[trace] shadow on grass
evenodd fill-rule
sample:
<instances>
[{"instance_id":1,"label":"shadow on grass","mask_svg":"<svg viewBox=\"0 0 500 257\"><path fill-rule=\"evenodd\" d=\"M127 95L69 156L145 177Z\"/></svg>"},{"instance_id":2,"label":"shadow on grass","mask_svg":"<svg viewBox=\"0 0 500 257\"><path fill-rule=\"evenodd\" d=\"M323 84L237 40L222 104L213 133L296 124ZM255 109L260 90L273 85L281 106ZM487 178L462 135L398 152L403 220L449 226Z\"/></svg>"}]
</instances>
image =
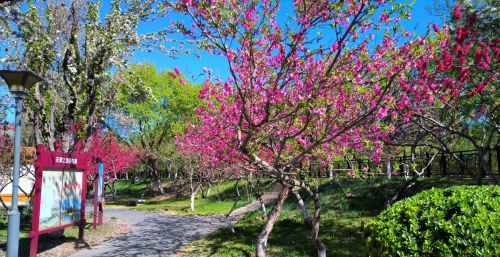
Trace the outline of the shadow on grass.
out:
<instances>
[{"instance_id":1,"label":"shadow on grass","mask_svg":"<svg viewBox=\"0 0 500 257\"><path fill-rule=\"evenodd\" d=\"M254 256L256 239L265 222L255 217L248 217L242 222L238 223L235 227L235 233L231 233L225 228L220 229L202 240L195 247L199 249L199 252L191 252L191 256ZM316 256L316 250L313 242L310 238L311 234L311 227L303 225L300 221L296 220L284 219L277 222L268 242L268 252L270 256L287 256L291 257L304 256ZM321 237L327 247L329 256L363 256L363 251L353 249L362 249L360 227L362 223L358 221L350 223L346 221L338 222L330 219L324 221Z\"/></svg>"},{"instance_id":2,"label":"shadow on grass","mask_svg":"<svg viewBox=\"0 0 500 257\"><path fill-rule=\"evenodd\" d=\"M322 222L320 232L320 236L327 248L328 256L365 256L362 238L363 224L381 212L385 207L386 197L390 197L405 183L405 179L397 178L390 180L383 178L375 178L362 181L358 179L343 179L332 182L325 182L320 186L321 196L321 215ZM259 211L247 215L239 222L235 226L236 233L231 233L226 229L220 229L207 237L191 244L188 250L190 256L254 256L256 239L264 224ZM311 238L311 227L303 225L301 215L297 208L295 197L289 197L285 203L281 214L268 241L268 252L270 256L317 256L316 250ZM465 184L473 184L472 180L465 179L445 178L420 178L412 189L401 196L401 199L433 187L446 187ZM312 201L307 195L303 194L303 198L308 206L310 216L312 213Z\"/></svg>"},{"instance_id":3,"label":"shadow on grass","mask_svg":"<svg viewBox=\"0 0 500 257\"><path fill-rule=\"evenodd\" d=\"M322 211L334 211L338 213L347 213L352 216L365 216L372 217L377 215L385 209L385 203L388 197L392 197L403 184L407 181L402 178L395 178L388 180L382 177L378 177L364 181L352 179L343 179L337 182L331 182L323 184L320 189L322 200ZM419 178L416 182L414 186L400 195L399 200L412 196L420 192L433 188L443 188L458 185L469 185L474 184L474 180L462 178L438 177L430 178Z\"/></svg>"},{"instance_id":4,"label":"shadow on grass","mask_svg":"<svg viewBox=\"0 0 500 257\"><path fill-rule=\"evenodd\" d=\"M342 188L333 184L329 184L322 187L322 200L323 211L320 235L328 250L328 256L363 256L361 236L362 232L361 228L366 218L356 214L356 204L350 203L351 199L346 199L344 191L345 184ZM235 233L231 233L225 228L219 230L205 238L197 242L193 246L198 252L190 251L191 256L254 256L256 239L265 222L260 216L260 212L254 212L245 216L242 220L235 225ZM276 223L268 241L268 252L270 256L317 256L316 249L311 237L311 226L303 225L302 218L297 210L296 198L290 197L286 201L279 219ZM307 204L310 211L312 210L312 202L310 198L304 195L303 197ZM377 200L376 196L365 201ZM358 209L365 211L365 207ZM272 201L269 205L273 205Z\"/></svg>"},{"instance_id":5,"label":"shadow on grass","mask_svg":"<svg viewBox=\"0 0 500 257\"><path fill-rule=\"evenodd\" d=\"M214 185L212 188L212 194L206 198L212 201L232 201L237 194L236 181L228 182L219 184L219 190L216 189ZM249 198L253 199L256 197L251 194L252 191L247 181L241 180L238 184L238 189L243 200L247 197L247 192ZM272 185L272 180L267 179L259 181L259 188L264 192L268 191ZM256 185L256 181L252 182Z\"/></svg>"},{"instance_id":6,"label":"shadow on grass","mask_svg":"<svg viewBox=\"0 0 500 257\"><path fill-rule=\"evenodd\" d=\"M115 186L116 194L119 196L123 196L137 198L141 197L143 195L147 195L148 191L147 187L149 182L148 181L144 181L138 182L132 184L129 180L122 180L124 181L119 181L115 182ZM111 192L109 187L106 187L106 195L112 195L112 192Z\"/></svg>"}]
</instances>

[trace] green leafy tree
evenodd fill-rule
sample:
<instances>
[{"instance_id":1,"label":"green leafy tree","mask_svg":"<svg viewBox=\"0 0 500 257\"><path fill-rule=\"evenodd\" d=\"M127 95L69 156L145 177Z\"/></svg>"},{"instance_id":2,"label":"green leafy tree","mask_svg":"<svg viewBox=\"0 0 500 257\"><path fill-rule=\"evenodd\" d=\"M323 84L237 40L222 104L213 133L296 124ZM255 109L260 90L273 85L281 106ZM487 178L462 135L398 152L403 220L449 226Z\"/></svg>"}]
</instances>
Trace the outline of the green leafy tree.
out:
<instances>
[{"instance_id":1,"label":"green leafy tree","mask_svg":"<svg viewBox=\"0 0 500 257\"><path fill-rule=\"evenodd\" d=\"M152 64L137 64L116 75L116 80L119 81L117 88L117 106L109 112L109 117L125 131L129 133L127 137L131 143L137 145L143 153L140 160L149 172L152 183L162 195L163 189L160 182L160 174L179 161L180 156L176 155L173 142L174 136L183 132L186 124L194 114L193 110L201 104L198 98L200 88L184 80L181 75L171 72L159 72Z\"/></svg>"},{"instance_id":2,"label":"green leafy tree","mask_svg":"<svg viewBox=\"0 0 500 257\"><path fill-rule=\"evenodd\" d=\"M37 84L27 95L27 113L34 127L34 133L37 144L43 143L53 150L60 146L63 151L71 151L79 140L84 140L86 150L90 147L90 138L103 108L114 104L107 100L113 98L109 94L113 92L109 87L114 70L119 70L125 67L129 56L137 49L153 45L164 31L153 34L139 34L138 27L141 22L147 22L158 16L162 9L155 0L140 1L136 0L111 0L109 9L103 7L100 1L81 0L63 1L38 1L32 0L27 2L27 8L20 8L20 4L9 5L7 9L3 11L6 15L1 23L3 36L9 43L4 45L6 52L1 56L4 61L3 66L10 68L33 70L47 81ZM79 128L75 134L75 127Z\"/></svg>"}]
</instances>

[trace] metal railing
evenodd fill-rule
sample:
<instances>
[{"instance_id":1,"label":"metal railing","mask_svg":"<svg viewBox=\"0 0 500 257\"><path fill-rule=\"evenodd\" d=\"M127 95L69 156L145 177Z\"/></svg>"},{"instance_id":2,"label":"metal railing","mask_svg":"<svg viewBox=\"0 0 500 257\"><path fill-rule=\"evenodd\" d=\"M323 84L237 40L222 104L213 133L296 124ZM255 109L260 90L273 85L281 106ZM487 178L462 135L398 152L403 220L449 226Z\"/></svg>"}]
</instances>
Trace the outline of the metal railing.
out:
<instances>
[{"instance_id":1,"label":"metal railing","mask_svg":"<svg viewBox=\"0 0 500 257\"><path fill-rule=\"evenodd\" d=\"M489 149L485 149L484 152L485 165L481 169L480 164L480 157L477 150L459 151L449 153L445 152L420 152L413 157L406 154L390 158L390 167L392 176L401 176L410 173L414 174L413 169L423 173L422 176L447 176L470 177L476 177L479 173L483 177L489 176L489 170L496 176L500 177L500 147ZM374 162L369 159L350 159L352 160L332 161L328 167L320 167L319 165L311 164L306 175L318 178L329 177L335 174L350 174L354 173L378 175L386 175L388 166L385 159L379 163Z\"/></svg>"}]
</instances>

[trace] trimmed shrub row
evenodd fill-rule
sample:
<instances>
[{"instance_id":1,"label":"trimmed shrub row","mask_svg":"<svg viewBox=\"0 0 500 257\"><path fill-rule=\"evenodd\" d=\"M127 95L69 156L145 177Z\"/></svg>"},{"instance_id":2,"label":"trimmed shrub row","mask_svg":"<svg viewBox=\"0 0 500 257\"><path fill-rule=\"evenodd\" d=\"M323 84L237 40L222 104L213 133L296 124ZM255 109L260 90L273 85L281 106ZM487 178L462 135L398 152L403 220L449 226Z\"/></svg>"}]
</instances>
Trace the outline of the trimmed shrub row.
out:
<instances>
[{"instance_id":1,"label":"trimmed shrub row","mask_svg":"<svg viewBox=\"0 0 500 257\"><path fill-rule=\"evenodd\" d=\"M364 238L365 248L369 256L500 256L500 186L456 186L444 189L433 189L425 191L414 196L397 202L374 219L365 225Z\"/></svg>"}]
</instances>

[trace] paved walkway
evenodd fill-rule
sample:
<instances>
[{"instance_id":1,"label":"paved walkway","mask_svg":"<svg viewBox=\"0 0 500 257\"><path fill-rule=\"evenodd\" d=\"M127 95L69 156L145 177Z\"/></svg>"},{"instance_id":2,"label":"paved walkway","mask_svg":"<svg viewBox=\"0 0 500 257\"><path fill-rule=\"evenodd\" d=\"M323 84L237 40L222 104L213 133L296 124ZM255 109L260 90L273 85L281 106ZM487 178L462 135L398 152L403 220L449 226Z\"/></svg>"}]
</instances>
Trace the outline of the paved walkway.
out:
<instances>
[{"instance_id":1,"label":"paved walkway","mask_svg":"<svg viewBox=\"0 0 500 257\"><path fill-rule=\"evenodd\" d=\"M255 201L251 203L232 212L230 216L230 220L234 223L242 219L245 213L250 212L257 210L261 208L261 204L259 201ZM262 197L263 202L267 204L269 202L277 198L281 189L281 184L277 184L272 187L270 191L265 193ZM265 210L268 211L270 210Z\"/></svg>"},{"instance_id":2,"label":"paved walkway","mask_svg":"<svg viewBox=\"0 0 500 257\"><path fill-rule=\"evenodd\" d=\"M169 256L191 241L196 240L214 231L224 225L224 216L218 216L204 217L172 215L149 212L132 211L119 209L110 209L106 210L106 217L115 217L119 219L125 220L131 224L131 232L113 239L90 249L85 249L76 253L73 257L104 256Z\"/></svg>"},{"instance_id":3,"label":"paved walkway","mask_svg":"<svg viewBox=\"0 0 500 257\"><path fill-rule=\"evenodd\" d=\"M132 211L121 209L107 209L105 213L107 217L115 217L126 221L131 224L131 231L124 235L117 237L90 249L84 249L71 256L75 257L104 256L135 256L171 256L185 245L192 241L199 239L211 233L219 228L227 225L226 219L223 215L211 216L189 216L173 215L149 212ZM233 223L241 219L245 213L260 208L260 203L256 201L233 212L230 219ZM276 198L280 187L274 187L271 191L263 196L265 202L269 202Z\"/></svg>"}]
</instances>

